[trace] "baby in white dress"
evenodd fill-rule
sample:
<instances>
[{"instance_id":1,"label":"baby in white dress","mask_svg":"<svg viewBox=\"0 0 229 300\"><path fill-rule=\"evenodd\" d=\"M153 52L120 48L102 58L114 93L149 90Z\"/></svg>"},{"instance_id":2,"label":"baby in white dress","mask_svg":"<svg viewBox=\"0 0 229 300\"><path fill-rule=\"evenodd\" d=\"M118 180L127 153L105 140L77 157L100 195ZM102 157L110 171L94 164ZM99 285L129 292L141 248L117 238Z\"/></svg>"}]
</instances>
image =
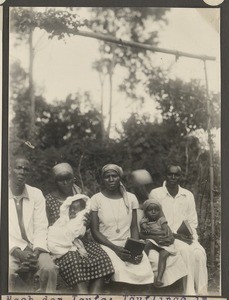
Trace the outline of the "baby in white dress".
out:
<instances>
[{"instance_id":1,"label":"baby in white dress","mask_svg":"<svg viewBox=\"0 0 229 300\"><path fill-rule=\"evenodd\" d=\"M77 194L66 199L60 208L60 217L53 225L49 227L48 234L48 247L52 254L56 257L60 257L65 254L69 251L78 251L81 256L87 256L87 253L82 242L79 238L84 236L86 231L86 227L84 223L85 215L87 213L90 211L90 202L88 197L82 194Z\"/></svg>"}]
</instances>

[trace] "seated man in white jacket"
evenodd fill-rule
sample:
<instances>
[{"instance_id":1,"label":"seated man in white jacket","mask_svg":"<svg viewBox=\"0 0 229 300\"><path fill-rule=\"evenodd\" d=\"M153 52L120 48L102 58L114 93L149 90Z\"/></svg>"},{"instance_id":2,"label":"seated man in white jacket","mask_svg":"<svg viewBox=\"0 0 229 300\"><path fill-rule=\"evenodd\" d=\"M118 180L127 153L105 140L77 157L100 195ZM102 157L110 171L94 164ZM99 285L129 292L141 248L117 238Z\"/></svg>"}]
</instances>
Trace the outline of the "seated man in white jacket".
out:
<instances>
[{"instance_id":1,"label":"seated man in white jacket","mask_svg":"<svg viewBox=\"0 0 229 300\"><path fill-rule=\"evenodd\" d=\"M45 199L42 193L39 189L27 185L26 182L30 169L30 163L24 156L18 157L11 160L10 169L9 196L9 253L9 291L15 291L12 285L12 278L19 272L24 270L32 271L37 269L36 275L39 275L40 287L38 292L45 293L52 293L56 291L57 273L57 268L53 262L48 252L47 245L47 231L48 223L46 214Z\"/></svg>"},{"instance_id":2,"label":"seated man in white jacket","mask_svg":"<svg viewBox=\"0 0 229 300\"><path fill-rule=\"evenodd\" d=\"M204 248L199 244L196 230L198 225L197 214L195 206L195 202L193 194L189 191L179 186L179 182L181 178L181 167L175 164L170 164L167 168L166 179L163 186L152 190L150 194L150 198L158 201L161 205L169 226L173 232L175 239L174 245L176 250L179 251L186 265L188 271L188 275L185 282L184 291L186 295L195 295L193 294L203 295L207 295L207 289L208 279L206 263L206 254ZM188 237L181 234L177 234L177 231L183 221L187 221L193 233L192 237Z\"/></svg>"}]
</instances>

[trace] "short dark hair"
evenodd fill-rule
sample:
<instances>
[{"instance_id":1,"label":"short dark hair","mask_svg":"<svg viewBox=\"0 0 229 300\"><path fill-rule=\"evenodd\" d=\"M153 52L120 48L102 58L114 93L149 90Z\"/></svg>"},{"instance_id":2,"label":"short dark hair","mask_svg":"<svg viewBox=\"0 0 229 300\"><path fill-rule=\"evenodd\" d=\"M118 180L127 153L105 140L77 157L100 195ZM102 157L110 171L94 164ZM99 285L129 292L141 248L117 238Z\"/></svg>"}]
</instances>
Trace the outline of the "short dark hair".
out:
<instances>
[{"instance_id":1,"label":"short dark hair","mask_svg":"<svg viewBox=\"0 0 229 300\"><path fill-rule=\"evenodd\" d=\"M182 170L180 164L176 162L173 162L169 163L166 167L166 174L169 172L171 167L178 167L180 171L181 174L182 172Z\"/></svg>"},{"instance_id":2,"label":"short dark hair","mask_svg":"<svg viewBox=\"0 0 229 300\"><path fill-rule=\"evenodd\" d=\"M85 209L86 205L86 203L83 199L80 199L73 201L72 204L75 202L79 202L80 203L80 207L82 210Z\"/></svg>"},{"instance_id":3,"label":"short dark hair","mask_svg":"<svg viewBox=\"0 0 229 300\"><path fill-rule=\"evenodd\" d=\"M16 155L10 158L10 167L14 166L14 165L16 161L16 160L21 159L28 161L30 163L29 159L23 154L19 154L17 155Z\"/></svg>"}]
</instances>

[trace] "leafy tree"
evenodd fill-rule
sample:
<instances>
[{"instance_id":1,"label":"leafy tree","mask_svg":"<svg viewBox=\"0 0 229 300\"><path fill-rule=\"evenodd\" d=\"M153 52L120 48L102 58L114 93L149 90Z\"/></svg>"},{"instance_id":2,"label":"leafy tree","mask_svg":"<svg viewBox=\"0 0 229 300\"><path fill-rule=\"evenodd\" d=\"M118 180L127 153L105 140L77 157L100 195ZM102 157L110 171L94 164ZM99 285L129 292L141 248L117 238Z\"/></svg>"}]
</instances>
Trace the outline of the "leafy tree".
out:
<instances>
[{"instance_id":1,"label":"leafy tree","mask_svg":"<svg viewBox=\"0 0 229 300\"><path fill-rule=\"evenodd\" d=\"M85 21L81 21L74 8L66 8L62 9L58 8L39 8L39 10L35 8L31 9L32 8L19 7L15 7L10 9L11 32L15 32L20 40L25 40L29 38L30 31L36 28L44 29L48 33L50 38L52 38L56 36L60 39L70 35L75 31L76 32L81 26L85 25Z\"/></svg>"},{"instance_id":2,"label":"leafy tree","mask_svg":"<svg viewBox=\"0 0 229 300\"><path fill-rule=\"evenodd\" d=\"M173 134L185 135L196 130L201 128L207 131L207 103L206 88L200 84L200 81L194 79L189 82L185 82L180 79L170 79L164 73L159 77L153 76L149 72L148 91L155 98L158 104L158 108L161 112L164 121L171 125L175 130ZM210 105L211 127L219 128L220 124L220 117L219 94L210 93Z\"/></svg>"},{"instance_id":3,"label":"leafy tree","mask_svg":"<svg viewBox=\"0 0 229 300\"><path fill-rule=\"evenodd\" d=\"M25 141L29 139L30 131L30 125L31 115L28 109L30 106L29 90L28 85L28 74L21 66L20 62L16 61L11 64L10 71L10 103L9 101L10 107L9 111L10 121L10 137L9 135L10 140L14 140L17 136L20 144L20 139Z\"/></svg>"},{"instance_id":4,"label":"leafy tree","mask_svg":"<svg viewBox=\"0 0 229 300\"><path fill-rule=\"evenodd\" d=\"M35 95L35 90L33 76L34 60L36 51L39 45L41 37L38 41L34 42L34 31L37 27L47 32L50 39L57 35L59 39L64 38L67 34L68 36L79 29L77 28L84 24L79 18L75 12L71 9L66 8L63 10L52 8L44 8L42 12L35 8L15 7L10 9L10 27L11 33L15 34L17 42L19 43L23 42L28 45L29 49L29 67L28 78L29 82L28 93L29 93L28 97L30 101L27 107L27 113L30 113L29 120L30 118L29 134L30 140L34 141L35 130L35 106L36 102Z\"/></svg>"}]
</instances>

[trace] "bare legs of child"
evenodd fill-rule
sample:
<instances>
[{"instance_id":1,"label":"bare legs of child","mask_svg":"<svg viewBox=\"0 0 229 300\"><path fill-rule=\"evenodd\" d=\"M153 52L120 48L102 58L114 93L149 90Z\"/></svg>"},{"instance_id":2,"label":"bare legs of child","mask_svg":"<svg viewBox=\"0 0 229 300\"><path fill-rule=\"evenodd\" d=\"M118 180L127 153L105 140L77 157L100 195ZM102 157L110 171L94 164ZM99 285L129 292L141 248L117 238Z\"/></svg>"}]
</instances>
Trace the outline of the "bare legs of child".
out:
<instances>
[{"instance_id":1,"label":"bare legs of child","mask_svg":"<svg viewBox=\"0 0 229 300\"><path fill-rule=\"evenodd\" d=\"M162 248L159 252L159 256L158 269L158 273L155 283L155 285L159 287L159 286L163 286L163 283L162 278L166 267L166 263L167 259L170 254L169 252L163 249Z\"/></svg>"},{"instance_id":2,"label":"bare legs of child","mask_svg":"<svg viewBox=\"0 0 229 300\"><path fill-rule=\"evenodd\" d=\"M149 251L153 249L158 251L158 248L160 247L158 247L151 242L152 241L146 240L145 239L145 244L146 242L144 250L148 257L149 253Z\"/></svg>"},{"instance_id":3,"label":"bare legs of child","mask_svg":"<svg viewBox=\"0 0 229 300\"><path fill-rule=\"evenodd\" d=\"M144 250L148 257L149 253L149 251L153 249L159 252L158 272L158 274L156 278L155 279L155 286L159 287L163 286L163 283L162 278L166 267L166 263L167 259L170 254L169 252L155 245L151 242L147 240L146 239L146 244Z\"/></svg>"}]
</instances>

